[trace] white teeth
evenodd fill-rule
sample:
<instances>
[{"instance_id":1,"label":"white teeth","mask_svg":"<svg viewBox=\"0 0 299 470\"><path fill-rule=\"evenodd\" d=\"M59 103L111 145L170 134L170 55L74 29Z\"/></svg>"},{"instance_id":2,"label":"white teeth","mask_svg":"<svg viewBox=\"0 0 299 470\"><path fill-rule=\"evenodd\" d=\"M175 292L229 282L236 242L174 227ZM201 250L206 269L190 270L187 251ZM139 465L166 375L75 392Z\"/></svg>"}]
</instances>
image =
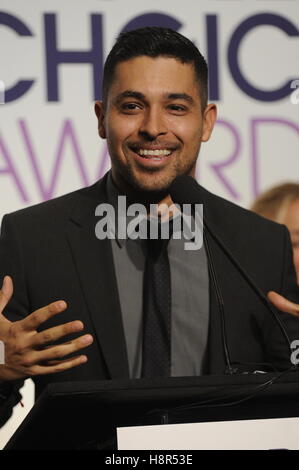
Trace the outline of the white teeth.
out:
<instances>
[{"instance_id":1,"label":"white teeth","mask_svg":"<svg viewBox=\"0 0 299 470\"><path fill-rule=\"evenodd\" d=\"M153 150L139 149L138 151L139 155L144 156L167 156L171 154L171 151L166 149L158 150Z\"/></svg>"}]
</instances>

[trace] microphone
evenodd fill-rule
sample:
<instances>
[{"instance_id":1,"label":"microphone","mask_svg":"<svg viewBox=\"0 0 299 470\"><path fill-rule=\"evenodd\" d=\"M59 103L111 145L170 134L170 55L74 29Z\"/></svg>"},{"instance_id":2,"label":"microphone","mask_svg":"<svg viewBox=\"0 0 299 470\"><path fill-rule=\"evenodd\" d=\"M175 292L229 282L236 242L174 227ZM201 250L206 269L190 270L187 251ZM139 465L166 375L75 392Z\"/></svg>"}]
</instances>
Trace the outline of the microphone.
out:
<instances>
[{"instance_id":1,"label":"microphone","mask_svg":"<svg viewBox=\"0 0 299 470\"><path fill-rule=\"evenodd\" d=\"M194 178L186 175L180 175L174 180L170 186L169 191L173 202L179 204L196 204L194 203L202 204L202 189L201 187Z\"/></svg>"},{"instance_id":2,"label":"microphone","mask_svg":"<svg viewBox=\"0 0 299 470\"><path fill-rule=\"evenodd\" d=\"M227 341L225 320L224 303L221 292L214 265L212 253L205 233L205 229L227 257L266 307L277 323L286 341L291 353L292 352L290 339L280 319L272 307L266 296L255 283L224 243L211 228L206 216L204 215L203 227L204 229L203 236L209 264L212 282L214 287L222 321L222 337L228 373L233 374L239 371L232 367ZM204 199L203 192L201 187L193 177L182 175L176 178L170 186L169 191L172 201L176 204L202 204Z\"/></svg>"}]
</instances>

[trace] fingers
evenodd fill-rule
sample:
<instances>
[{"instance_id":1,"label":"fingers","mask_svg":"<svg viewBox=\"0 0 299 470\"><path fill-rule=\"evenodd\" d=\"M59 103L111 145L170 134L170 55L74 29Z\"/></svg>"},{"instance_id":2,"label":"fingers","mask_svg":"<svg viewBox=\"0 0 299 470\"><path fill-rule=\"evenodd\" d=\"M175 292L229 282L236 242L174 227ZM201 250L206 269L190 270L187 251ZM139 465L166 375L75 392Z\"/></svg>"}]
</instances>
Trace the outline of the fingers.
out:
<instances>
[{"instance_id":1,"label":"fingers","mask_svg":"<svg viewBox=\"0 0 299 470\"><path fill-rule=\"evenodd\" d=\"M41 324L45 322L52 317L60 313L66 309L67 305L65 301L60 300L52 303L35 311L24 319L19 322L21 328L26 331L32 331L37 329Z\"/></svg>"},{"instance_id":2,"label":"fingers","mask_svg":"<svg viewBox=\"0 0 299 470\"><path fill-rule=\"evenodd\" d=\"M87 361L87 357L84 355L73 357L68 357L93 343L93 339L91 335L85 335L68 342L62 344L46 346L68 335L81 331L85 327L81 321L74 321L50 328L40 332L37 332L38 327L54 316L64 311L68 307L65 301L59 300L37 310L23 319L12 323L0 314L0 328L2 335L1 339L5 344L6 357L5 370L0 371L0 378L7 380L13 380L43 374L49 374L63 371L81 364ZM13 290L13 285L10 277L6 275L0 294L0 305L3 309L11 297Z\"/></svg>"},{"instance_id":3,"label":"fingers","mask_svg":"<svg viewBox=\"0 0 299 470\"><path fill-rule=\"evenodd\" d=\"M56 341L69 334L75 333L83 330L84 326L81 321L74 321L48 329L36 334L32 337L30 337L30 343L33 348L47 345Z\"/></svg>"},{"instance_id":4,"label":"fingers","mask_svg":"<svg viewBox=\"0 0 299 470\"><path fill-rule=\"evenodd\" d=\"M299 305L292 302L287 299L281 295L275 292L271 291L267 294L267 296L269 300L277 309L295 316L299 316Z\"/></svg>"},{"instance_id":5,"label":"fingers","mask_svg":"<svg viewBox=\"0 0 299 470\"><path fill-rule=\"evenodd\" d=\"M21 361L21 366L29 370L30 374L34 371L36 367L40 365L49 361L56 361L65 357L79 350L88 346L93 343L93 337L88 334L67 343L62 344L48 347L44 349L39 351L33 350L28 351L23 357ZM68 362L73 358L69 358L62 361L63 362ZM61 361L58 362L61 364Z\"/></svg>"},{"instance_id":6,"label":"fingers","mask_svg":"<svg viewBox=\"0 0 299 470\"><path fill-rule=\"evenodd\" d=\"M5 276L3 280L2 286L0 292L0 313L2 313L2 312L6 306L12 296L13 292L13 284L12 280L10 276Z\"/></svg>"},{"instance_id":7,"label":"fingers","mask_svg":"<svg viewBox=\"0 0 299 470\"><path fill-rule=\"evenodd\" d=\"M42 375L55 373L62 372L71 368L78 366L87 362L87 357L83 355L79 356L73 357L72 358L60 361L55 361L55 365L37 365L33 367L31 371L30 376L38 375Z\"/></svg>"},{"instance_id":8,"label":"fingers","mask_svg":"<svg viewBox=\"0 0 299 470\"><path fill-rule=\"evenodd\" d=\"M83 355L81 356L76 356L71 358L58 360L53 360L47 361L46 366L46 367L54 365L58 365L66 363L69 363L70 360L82 358L81 359L82 362L79 363L82 363L87 362L87 356ZM42 365L41 366L42 368Z\"/></svg>"}]
</instances>

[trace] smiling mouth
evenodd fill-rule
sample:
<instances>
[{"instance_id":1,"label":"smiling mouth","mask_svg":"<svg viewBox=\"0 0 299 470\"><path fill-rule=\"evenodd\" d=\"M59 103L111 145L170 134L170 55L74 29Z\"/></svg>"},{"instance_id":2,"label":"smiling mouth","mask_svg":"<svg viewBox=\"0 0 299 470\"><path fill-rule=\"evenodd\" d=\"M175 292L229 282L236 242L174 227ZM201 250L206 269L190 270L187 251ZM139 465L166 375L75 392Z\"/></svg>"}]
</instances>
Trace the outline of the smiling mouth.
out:
<instances>
[{"instance_id":1,"label":"smiling mouth","mask_svg":"<svg viewBox=\"0 0 299 470\"><path fill-rule=\"evenodd\" d=\"M171 155L174 150L175 149L155 149L135 148L130 149L132 150L139 156L146 159L154 160L158 161L162 160Z\"/></svg>"}]
</instances>

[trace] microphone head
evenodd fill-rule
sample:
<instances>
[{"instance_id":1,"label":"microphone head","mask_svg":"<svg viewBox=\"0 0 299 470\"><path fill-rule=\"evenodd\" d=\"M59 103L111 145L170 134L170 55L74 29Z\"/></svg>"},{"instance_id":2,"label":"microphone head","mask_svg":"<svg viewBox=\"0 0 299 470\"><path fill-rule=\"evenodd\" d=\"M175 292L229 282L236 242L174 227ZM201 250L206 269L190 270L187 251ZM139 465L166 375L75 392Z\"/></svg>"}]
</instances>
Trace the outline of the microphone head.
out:
<instances>
[{"instance_id":1,"label":"microphone head","mask_svg":"<svg viewBox=\"0 0 299 470\"><path fill-rule=\"evenodd\" d=\"M172 201L176 204L202 204L202 199L201 188L197 182L193 177L185 175L180 175L174 180L170 186L169 191Z\"/></svg>"}]
</instances>

